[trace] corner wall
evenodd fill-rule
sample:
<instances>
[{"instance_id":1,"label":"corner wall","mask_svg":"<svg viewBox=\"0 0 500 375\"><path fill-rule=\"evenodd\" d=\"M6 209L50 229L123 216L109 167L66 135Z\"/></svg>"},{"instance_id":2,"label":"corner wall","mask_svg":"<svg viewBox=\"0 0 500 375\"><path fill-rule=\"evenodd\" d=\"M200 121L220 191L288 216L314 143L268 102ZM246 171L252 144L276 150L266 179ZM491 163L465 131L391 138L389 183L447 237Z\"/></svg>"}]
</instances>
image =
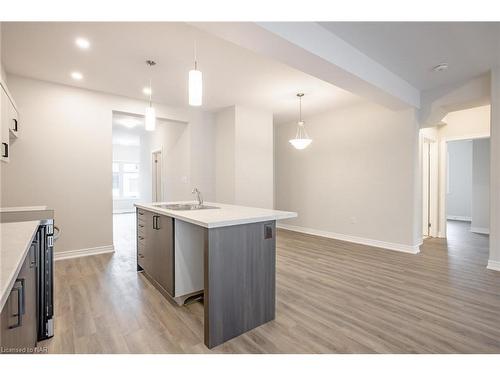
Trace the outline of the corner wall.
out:
<instances>
[{"instance_id":1,"label":"corner wall","mask_svg":"<svg viewBox=\"0 0 500 375\"><path fill-rule=\"evenodd\" d=\"M274 158L273 141L274 137L273 116L271 112L263 111L236 105L222 110L216 114L216 196L218 202L273 209L274 205Z\"/></svg>"},{"instance_id":2,"label":"corner wall","mask_svg":"<svg viewBox=\"0 0 500 375\"><path fill-rule=\"evenodd\" d=\"M472 161L473 165L472 170L472 201L471 210L472 212L471 231L476 233L489 234L490 196L490 139L475 139L473 142L473 152Z\"/></svg>"}]
</instances>

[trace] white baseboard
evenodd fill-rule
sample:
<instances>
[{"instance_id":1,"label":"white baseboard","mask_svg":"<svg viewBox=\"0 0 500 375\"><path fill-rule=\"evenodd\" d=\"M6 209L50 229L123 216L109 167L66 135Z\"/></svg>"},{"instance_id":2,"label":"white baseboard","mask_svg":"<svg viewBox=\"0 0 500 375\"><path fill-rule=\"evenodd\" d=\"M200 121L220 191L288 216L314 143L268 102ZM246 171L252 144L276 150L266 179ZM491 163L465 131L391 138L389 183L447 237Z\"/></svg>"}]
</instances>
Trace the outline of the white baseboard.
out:
<instances>
[{"instance_id":1,"label":"white baseboard","mask_svg":"<svg viewBox=\"0 0 500 375\"><path fill-rule=\"evenodd\" d=\"M329 238L375 247L391 250L414 254L420 253L420 246L422 243L412 246L403 244L393 243L377 240L359 237L341 234L297 226L279 223L276 227L297 232L319 236Z\"/></svg>"},{"instance_id":2,"label":"white baseboard","mask_svg":"<svg viewBox=\"0 0 500 375\"><path fill-rule=\"evenodd\" d=\"M489 260L487 265L487 269L498 271L500 271L500 261L497 261Z\"/></svg>"},{"instance_id":3,"label":"white baseboard","mask_svg":"<svg viewBox=\"0 0 500 375\"><path fill-rule=\"evenodd\" d=\"M461 216L447 215L447 220L451 220L464 221L468 222L472 221L472 218L470 217L465 216Z\"/></svg>"},{"instance_id":4,"label":"white baseboard","mask_svg":"<svg viewBox=\"0 0 500 375\"><path fill-rule=\"evenodd\" d=\"M470 230L471 232L481 234L488 234L489 236L489 228L473 227L471 227Z\"/></svg>"},{"instance_id":5,"label":"white baseboard","mask_svg":"<svg viewBox=\"0 0 500 375\"><path fill-rule=\"evenodd\" d=\"M73 250L60 252L54 252L54 261L81 257L95 255L107 253L112 253L115 251L113 245L104 246L91 248Z\"/></svg>"}]
</instances>

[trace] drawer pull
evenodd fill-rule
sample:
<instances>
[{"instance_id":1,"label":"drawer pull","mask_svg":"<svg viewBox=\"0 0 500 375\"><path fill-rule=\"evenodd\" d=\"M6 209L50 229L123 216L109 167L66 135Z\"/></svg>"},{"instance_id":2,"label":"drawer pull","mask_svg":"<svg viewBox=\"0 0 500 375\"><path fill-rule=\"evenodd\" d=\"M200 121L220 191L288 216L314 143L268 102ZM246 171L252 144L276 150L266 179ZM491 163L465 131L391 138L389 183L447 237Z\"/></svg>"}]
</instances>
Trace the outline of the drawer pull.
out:
<instances>
[{"instance_id":1,"label":"drawer pull","mask_svg":"<svg viewBox=\"0 0 500 375\"><path fill-rule=\"evenodd\" d=\"M4 146L4 151L3 149L2 157L6 157L6 159L9 155L9 144L4 142L2 142L2 146Z\"/></svg>"}]
</instances>

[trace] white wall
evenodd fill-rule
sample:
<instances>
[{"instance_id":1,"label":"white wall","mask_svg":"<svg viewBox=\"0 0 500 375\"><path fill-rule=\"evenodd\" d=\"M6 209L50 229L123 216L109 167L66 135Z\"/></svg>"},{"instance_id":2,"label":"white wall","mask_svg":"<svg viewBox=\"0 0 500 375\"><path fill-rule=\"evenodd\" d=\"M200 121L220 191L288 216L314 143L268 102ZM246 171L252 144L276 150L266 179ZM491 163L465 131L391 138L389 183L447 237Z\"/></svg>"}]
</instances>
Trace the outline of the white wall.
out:
<instances>
[{"instance_id":1,"label":"white wall","mask_svg":"<svg viewBox=\"0 0 500 375\"><path fill-rule=\"evenodd\" d=\"M446 198L447 200L447 218L466 221L471 221L472 187L472 140L463 140L459 141L448 142L447 148L448 154L448 186Z\"/></svg>"},{"instance_id":2,"label":"white wall","mask_svg":"<svg viewBox=\"0 0 500 375\"><path fill-rule=\"evenodd\" d=\"M438 127L438 135L441 140L449 140L454 138L466 136L470 138L474 138L474 136L480 136L490 133L490 105L487 105L458 111L450 112L443 118L443 121L446 125Z\"/></svg>"},{"instance_id":3,"label":"white wall","mask_svg":"<svg viewBox=\"0 0 500 375\"><path fill-rule=\"evenodd\" d=\"M235 107L231 106L220 111L216 114L216 164L215 168L216 172L216 201L222 203L233 204L235 201Z\"/></svg>"},{"instance_id":4,"label":"white wall","mask_svg":"<svg viewBox=\"0 0 500 375\"><path fill-rule=\"evenodd\" d=\"M472 200L471 215L472 219L471 226L471 231L485 234L489 233L490 197L490 139L473 139L472 174Z\"/></svg>"},{"instance_id":5,"label":"white wall","mask_svg":"<svg viewBox=\"0 0 500 375\"><path fill-rule=\"evenodd\" d=\"M56 251L63 251L112 245L112 193L111 189L112 145L112 112L117 111L136 114L143 114L145 102L16 76L8 76L9 87L20 109L23 133L12 148L12 160L2 171L2 206L47 205L55 209L55 218L62 231L62 235L56 246ZM189 161L188 174L188 189L186 193L175 190L179 197L190 197L190 186L195 183L208 199L214 199L215 185L212 166L214 162L213 143L213 115L197 110L188 110L156 105L157 116L161 118L188 122ZM201 140L206 138L207 145L203 146Z\"/></svg>"},{"instance_id":6,"label":"white wall","mask_svg":"<svg viewBox=\"0 0 500 375\"><path fill-rule=\"evenodd\" d=\"M273 127L272 113L249 108L237 105L222 110L216 115L217 130L216 135L216 191L217 201L255 207L274 208L274 166L273 143L274 134Z\"/></svg>"},{"instance_id":7,"label":"white wall","mask_svg":"<svg viewBox=\"0 0 500 375\"><path fill-rule=\"evenodd\" d=\"M365 103L358 105L306 118L307 130L313 141L309 147L300 151L291 147L288 141L295 135L296 123L276 126L276 205L278 209L298 211L298 219L287 220L286 224L319 231L341 238L347 236L354 240L376 243L383 246L406 251L416 250L421 238L421 218L416 214L421 208L421 188L418 183L418 126L415 112L411 110L395 112L373 104Z\"/></svg>"},{"instance_id":8,"label":"white wall","mask_svg":"<svg viewBox=\"0 0 500 375\"><path fill-rule=\"evenodd\" d=\"M240 205L268 208L274 208L274 154L273 150L274 144L273 117L271 112L263 111L241 106L236 106L235 152L235 202Z\"/></svg>"}]
</instances>

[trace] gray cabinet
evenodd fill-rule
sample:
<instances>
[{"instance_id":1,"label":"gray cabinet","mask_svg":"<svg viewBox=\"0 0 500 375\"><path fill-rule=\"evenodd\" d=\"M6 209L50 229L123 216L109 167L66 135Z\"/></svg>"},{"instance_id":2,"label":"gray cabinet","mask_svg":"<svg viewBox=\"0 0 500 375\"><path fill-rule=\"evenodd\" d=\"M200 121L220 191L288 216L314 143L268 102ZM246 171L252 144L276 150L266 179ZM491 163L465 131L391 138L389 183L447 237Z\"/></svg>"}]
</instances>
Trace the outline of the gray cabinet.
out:
<instances>
[{"instance_id":1,"label":"gray cabinet","mask_svg":"<svg viewBox=\"0 0 500 375\"><path fill-rule=\"evenodd\" d=\"M37 322L36 299L36 258L35 246L31 246L28 254L23 264L8 298L1 312L0 344L3 353L24 353L31 352L36 345L37 339Z\"/></svg>"},{"instance_id":2,"label":"gray cabinet","mask_svg":"<svg viewBox=\"0 0 500 375\"><path fill-rule=\"evenodd\" d=\"M159 290L167 293L174 298L175 291L174 286L174 233L173 229L174 223L172 218L167 216L140 209L137 209L137 256L138 270L142 269Z\"/></svg>"},{"instance_id":3,"label":"gray cabinet","mask_svg":"<svg viewBox=\"0 0 500 375\"><path fill-rule=\"evenodd\" d=\"M151 237L152 251L154 261L153 268L153 276L163 289L165 289L173 297L175 293L174 288L174 252L173 229L173 219L170 217L162 215L153 215L153 228Z\"/></svg>"}]
</instances>

